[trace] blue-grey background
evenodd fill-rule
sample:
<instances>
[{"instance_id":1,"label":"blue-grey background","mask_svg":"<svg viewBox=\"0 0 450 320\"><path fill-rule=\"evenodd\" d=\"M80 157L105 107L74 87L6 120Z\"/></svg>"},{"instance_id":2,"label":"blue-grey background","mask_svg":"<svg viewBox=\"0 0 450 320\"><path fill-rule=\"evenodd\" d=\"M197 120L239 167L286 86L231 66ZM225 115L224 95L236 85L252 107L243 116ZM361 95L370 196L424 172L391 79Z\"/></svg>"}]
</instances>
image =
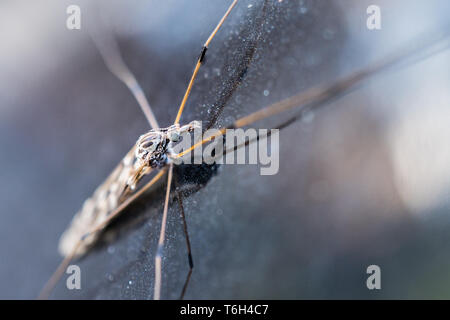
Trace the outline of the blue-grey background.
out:
<instances>
[{"instance_id":1,"label":"blue-grey background","mask_svg":"<svg viewBox=\"0 0 450 320\"><path fill-rule=\"evenodd\" d=\"M409 67L377 77L358 90L335 101L324 109L280 132L280 172L274 176L260 176L258 166L222 166L206 185L184 199L195 267L185 298L450 298L450 223L448 193L450 182L449 52L444 52ZM107 20L109 31L115 34L125 60L143 87L162 127L171 124L202 45L231 1L77 1L45 0L36 2L11 0L0 3L0 299L34 299L59 262L57 240L75 213L148 126L131 94L106 68L88 33ZM349 1L240 1L208 49L206 62L200 72L181 122L210 119L223 106L216 127L320 83L330 82L408 44L425 31L442 28L450 11L449 1ZM51 298L126 299L149 299L153 291L153 262L160 225L163 185L124 212L126 217L105 234L101 244L81 261L82 291L68 291L62 280ZM174 204L169 211L162 298L178 298L188 269L184 238L178 207ZM382 290L370 292L366 287L366 267L374 263L382 267ZM79 4L82 11L82 30L72 32L65 27L67 5ZM366 27L366 7L377 3L382 9L382 30L370 32ZM257 125L269 129L287 116L282 115Z\"/></svg>"}]
</instances>

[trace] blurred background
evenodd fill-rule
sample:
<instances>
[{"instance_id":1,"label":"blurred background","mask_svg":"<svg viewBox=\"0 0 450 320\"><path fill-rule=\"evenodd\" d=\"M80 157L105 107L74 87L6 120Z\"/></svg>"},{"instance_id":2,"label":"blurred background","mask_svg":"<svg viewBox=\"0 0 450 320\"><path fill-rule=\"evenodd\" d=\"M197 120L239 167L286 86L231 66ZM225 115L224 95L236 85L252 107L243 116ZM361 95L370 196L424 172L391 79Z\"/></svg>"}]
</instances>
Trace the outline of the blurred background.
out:
<instances>
[{"instance_id":1,"label":"blurred background","mask_svg":"<svg viewBox=\"0 0 450 320\"><path fill-rule=\"evenodd\" d=\"M213 170L177 170L181 190L196 190L185 194L184 203L194 259L194 271L185 297L189 299L272 298L369 298L450 298L450 143L450 51L444 51L429 58L373 78L364 85L280 132L280 172L274 176L260 176L257 165L223 165ZM108 71L90 35L94 30L115 35L124 59L141 84L162 127L171 124L204 41L232 2L223 0L109 1L45 0L37 2L9 0L0 2L0 299L34 299L61 260L57 251L58 239L75 213L149 126L134 99L125 86ZM424 34L445 28L450 12L449 1L284 0L240 1L211 45L181 121L202 120L217 128L242 116L321 83L329 83L398 50ZM63 278L51 298L65 299L151 299L153 294L154 256L160 228L163 184L123 212L124 216L106 231L99 245L78 262L82 273L82 290L67 290ZM185 241L178 206L174 202L169 213L163 272L162 298L177 299L188 271ZM81 7L81 30L66 29L66 8L73 3ZM382 290L368 290L366 268L373 263L381 268ZM373 3L381 7L381 30L366 29L367 7ZM256 125L270 129L288 116L280 115Z\"/></svg>"}]
</instances>

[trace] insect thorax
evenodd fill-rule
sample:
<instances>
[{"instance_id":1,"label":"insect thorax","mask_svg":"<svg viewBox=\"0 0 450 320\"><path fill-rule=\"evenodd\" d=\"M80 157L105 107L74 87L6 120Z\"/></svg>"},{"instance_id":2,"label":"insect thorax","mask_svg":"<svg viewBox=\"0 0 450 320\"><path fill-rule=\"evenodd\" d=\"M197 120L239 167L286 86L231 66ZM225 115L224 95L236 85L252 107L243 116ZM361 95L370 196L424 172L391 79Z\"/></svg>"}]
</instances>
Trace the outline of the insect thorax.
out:
<instances>
[{"instance_id":1,"label":"insect thorax","mask_svg":"<svg viewBox=\"0 0 450 320\"><path fill-rule=\"evenodd\" d=\"M181 135L185 132L190 132L197 128L201 128L200 122L196 121L192 121L192 122L181 127L177 124L166 128L153 129L145 134L140 136L136 144L136 150L135 154L136 158L147 166L154 168L165 166L168 162L169 158L172 154L172 151L171 147L173 143L179 141Z\"/></svg>"}]
</instances>

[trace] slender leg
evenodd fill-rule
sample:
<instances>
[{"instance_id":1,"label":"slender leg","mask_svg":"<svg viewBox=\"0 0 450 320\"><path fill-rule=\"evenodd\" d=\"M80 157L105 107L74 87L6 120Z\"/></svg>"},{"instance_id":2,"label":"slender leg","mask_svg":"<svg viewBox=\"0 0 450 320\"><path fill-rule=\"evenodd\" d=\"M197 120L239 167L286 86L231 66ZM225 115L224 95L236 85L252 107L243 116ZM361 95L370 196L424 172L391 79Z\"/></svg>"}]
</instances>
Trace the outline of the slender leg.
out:
<instances>
[{"instance_id":1,"label":"slender leg","mask_svg":"<svg viewBox=\"0 0 450 320\"><path fill-rule=\"evenodd\" d=\"M184 297L187 287L189 283L190 279L193 269L193 260L191 251L191 247L188 230L187 231L187 226L184 209L182 199L182 195L177 189L176 192L178 203L180 207L180 210L183 223L183 227L186 241L187 251L188 255L189 269L180 297L180 301Z\"/></svg>"},{"instance_id":2,"label":"slender leg","mask_svg":"<svg viewBox=\"0 0 450 320\"><path fill-rule=\"evenodd\" d=\"M78 241L70 255L66 256L60 264L56 270L47 282L41 291L37 299L39 300L43 300L48 299L49 296L58 282L65 271L70 262L72 261L76 253L76 252L83 241L84 237Z\"/></svg>"},{"instance_id":3,"label":"slender leg","mask_svg":"<svg viewBox=\"0 0 450 320\"><path fill-rule=\"evenodd\" d=\"M182 114L187 100L191 91L194 82L196 77L209 45L212 40L215 36L222 25L236 4L238 0L234 0L222 18L205 43L202 49L200 56L199 56L195 67L187 88L180 105L178 111L174 124L178 124L180 120Z\"/></svg>"},{"instance_id":4,"label":"slender leg","mask_svg":"<svg viewBox=\"0 0 450 320\"><path fill-rule=\"evenodd\" d=\"M305 91L281 101L275 103L250 114L234 121L234 123L227 127L219 129L218 133L202 140L185 150L172 157L174 158L180 158L202 145L225 134L227 129L233 129L240 128L281 113L295 108L301 111L307 108L310 110L317 109L327 104L330 100L348 92L367 79L391 68L407 57L411 56L442 42L443 40L447 40L448 36L442 37L441 35L439 38L425 41L411 48L407 48L397 54L392 55L369 66L340 79L330 85L325 85L313 87ZM282 124L284 126L288 125L300 117L298 115ZM434 53L447 49L447 46L439 48Z\"/></svg>"},{"instance_id":5,"label":"slender leg","mask_svg":"<svg viewBox=\"0 0 450 320\"><path fill-rule=\"evenodd\" d=\"M161 291L161 277L162 261L163 250L165 238L165 233L167 218L168 207L171 188L171 185L173 173L173 163L171 163L169 168L167 186L163 214L160 233L158 245L157 250L155 257L155 275L154 296L154 300L159 300Z\"/></svg>"},{"instance_id":6,"label":"slender leg","mask_svg":"<svg viewBox=\"0 0 450 320\"><path fill-rule=\"evenodd\" d=\"M110 213L107 219L106 219L101 223L93 228L85 234L79 239L71 253L65 257L58 267L39 294L38 299L47 299L60 279L69 264L73 259L76 255L78 249L88 236L103 229L110 221L118 215L129 205L153 185L164 175L166 169L162 169L144 186L118 206L115 210Z\"/></svg>"},{"instance_id":7,"label":"slender leg","mask_svg":"<svg viewBox=\"0 0 450 320\"><path fill-rule=\"evenodd\" d=\"M133 74L123 60L117 43L114 38L114 36L106 31L103 31L101 36L91 32L91 37L102 57L106 65L110 72L126 85L133 95L147 119L150 125L154 129L158 129L159 125L143 90Z\"/></svg>"}]
</instances>

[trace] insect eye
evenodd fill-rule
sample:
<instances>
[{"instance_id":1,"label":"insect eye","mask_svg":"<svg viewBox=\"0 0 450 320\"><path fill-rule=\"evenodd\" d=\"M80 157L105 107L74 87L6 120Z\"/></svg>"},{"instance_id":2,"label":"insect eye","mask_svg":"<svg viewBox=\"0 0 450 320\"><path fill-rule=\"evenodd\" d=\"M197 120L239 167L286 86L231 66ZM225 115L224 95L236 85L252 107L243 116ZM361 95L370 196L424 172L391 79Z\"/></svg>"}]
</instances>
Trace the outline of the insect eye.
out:
<instances>
[{"instance_id":1,"label":"insect eye","mask_svg":"<svg viewBox=\"0 0 450 320\"><path fill-rule=\"evenodd\" d=\"M151 142L149 145L149 149L150 151L154 151L156 148L159 142L160 141L153 141L155 142Z\"/></svg>"},{"instance_id":2,"label":"insect eye","mask_svg":"<svg viewBox=\"0 0 450 320\"><path fill-rule=\"evenodd\" d=\"M153 145L153 141L147 141L145 142L141 145L143 148L148 148Z\"/></svg>"}]
</instances>

